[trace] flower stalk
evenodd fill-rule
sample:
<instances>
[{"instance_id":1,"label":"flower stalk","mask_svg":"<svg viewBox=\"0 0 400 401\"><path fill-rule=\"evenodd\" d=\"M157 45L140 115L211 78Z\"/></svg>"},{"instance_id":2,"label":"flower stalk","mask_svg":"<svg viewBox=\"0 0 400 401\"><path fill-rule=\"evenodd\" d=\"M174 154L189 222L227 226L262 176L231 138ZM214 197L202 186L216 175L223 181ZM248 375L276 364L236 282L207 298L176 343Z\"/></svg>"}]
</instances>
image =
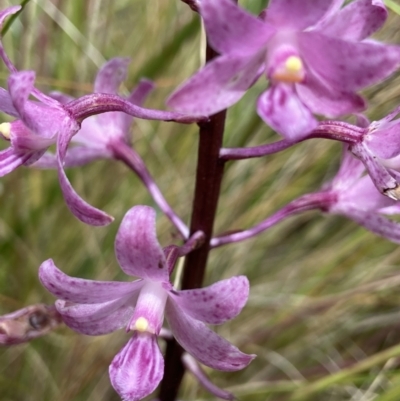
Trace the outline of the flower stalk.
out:
<instances>
[{"instance_id":1,"label":"flower stalk","mask_svg":"<svg viewBox=\"0 0 400 401\"><path fill-rule=\"evenodd\" d=\"M115 158L121 161L136 173L147 189L155 202L161 210L169 219L179 232L183 239L187 239L190 231L186 225L174 211L168 203L152 177L144 162L135 150L123 141L113 141L107 147L112 151Z\"/></svg>"},{"instance_id":2,"label":"flower stalk","mask_svg":"<svg viewBox=\"0 0 400 401\"><path fill-rule=\"evenodd\" d=\"M182 282L182 289L191 289L201 287L203 282L208 256L210 249L209 242L211 238L216 213L224 167L224 163L219 157L220 150L222 145L226 114L225 110L211 116L209 121L200 123L198 157L195 190L192 212L190 231L191 235L199 230L204 233L204 244L189 254L185 261ZM185 369L182 360L183 350L175 340L169 340L167 344L165 359L165 374L160 386L159 401L172 401L176 399ZM206 56L207 62L215 58L217 54L207 43Z\"/></svg>"},{"instance_id":3,"label":"flower stalk","mask_svg":"<svg viewBox=\"0 0 400 401\"><path fill-rule=\"evenodd\" d=\"M220 154L220 158L225 161L232 160L239 160L266 156L277 153L290 147L297 143L310 139L318 138L334 140L350 144L355 144L361 141L366 129L345 122L335 121L321 121L316 128L304 137L294 141L288 139L284 139L271 143L254 147L234 148L222 148Z\"/></svg>"}]
</instances>

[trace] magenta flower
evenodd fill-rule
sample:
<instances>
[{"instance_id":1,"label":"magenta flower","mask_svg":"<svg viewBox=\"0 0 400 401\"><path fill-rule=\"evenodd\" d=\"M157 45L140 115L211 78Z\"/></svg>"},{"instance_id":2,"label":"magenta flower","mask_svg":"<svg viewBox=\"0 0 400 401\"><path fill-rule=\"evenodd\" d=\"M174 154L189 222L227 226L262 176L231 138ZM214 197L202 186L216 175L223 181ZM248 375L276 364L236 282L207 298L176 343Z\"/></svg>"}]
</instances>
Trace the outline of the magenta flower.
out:
<instances>
[{"instance_id":1,"label":"magenta flower","mask_svg":"<svg viewBox=\"0 0 400 401\"><path fill-rule=\"evenodd\" d=\"M110 377L112 385L124 400L138 400L149 394L157 387L163 376L164 362L156 340L162 326L165 313L170 328L176 339L184 349L202 363L215 369L233 371L241 369L248 365L254 356L245 354L209 329L206 324L220 324L238 315L248 298L249 286L247 278L240 276L221 281L203 289L176 291L169 281L170 271L173 267L167 263L165 255L156 238L155 223L155 210L146 206L135 206L125 215L116 238L115 250L118 261L123 271L129 275L141 278L131 282L104 282L72 278L59 271L51 259L46 261L40 266L39 277L44 286L59 299L56 303L57 309L68 326L81 333L89 335L102 335L126 326L126 331L133 331L133 336L126 345L116 356L110 366Z\"/></svg>"},{"instance_id":2,"label":"magenta flower","mask_svg":"<svg viewBox=\"0 0 400 401\"><path fill-rule=\"evenodd\" d=\"M257 110L262 119L280 134L293 141L302 137L318 125L313 113L334 117L363 110L366 103L356 92L387 77L400 65L400 48L365 39L381 27L388 14L381 0L356 0L340 9L343 1L331 0L271 0L261 19L249 14L229 0L200 0L199 5L210 44L222 55L207 65L174 92L167 103L176 110L195 113L213 114L237 102L263 72L270 83L270 88L259 97Z\"/></svg>"}]
</instances>

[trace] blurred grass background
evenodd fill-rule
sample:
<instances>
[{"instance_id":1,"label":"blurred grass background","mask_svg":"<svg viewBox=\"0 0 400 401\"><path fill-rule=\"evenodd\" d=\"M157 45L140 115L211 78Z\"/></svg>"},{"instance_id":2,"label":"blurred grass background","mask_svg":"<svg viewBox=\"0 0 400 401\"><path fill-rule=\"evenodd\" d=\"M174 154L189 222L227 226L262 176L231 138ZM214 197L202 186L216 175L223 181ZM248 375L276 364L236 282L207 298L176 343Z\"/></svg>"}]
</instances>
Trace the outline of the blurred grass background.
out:
<instances>
[{"instance_id":1,"label":"blurred grass background","mask_svg":"<svg viewBox=\"0 0 400 401\"><path fill-rule=\"evenodd\" d=\"M239 400L396 401L400 400L400 276L399 269L400 251L397 245L377 237L344 218L311 212L284 222L252 240L214 250L209 261L206 284L237 274L246 274L252 283L250 299L242 314L216 330L246 352L258 354L258 358L244 371L233 373L208 371L215 383L234 392ZM157 87L145 105L163 109L165 97L201 65L201 40L199 19L187 6L176 0L31 0L4 38L6 50L19 69L36 70L38 87L44 91L60 90L75 96L90 93L95 74L104 61L116 56L130 57L132 61L126 86L130 90L143 75L156 81ZM125 279L115 259L113 245L116 232L124 213L135 204L155 205L138 180L124 165L104 160L68 172L74 187L89 202L115 216L115 222L107 228L88 227L74 218L65 206L55 172L21 168L0 180L0 315L36 302L53 302L54 298L41 287L36 274L40 263L50 257L69 275L104 280ZM120 399L108 383L108 364L130 336L123 331L100 337L81 336L64 327L51 334L28 344L0 349L0 400L5 401L111 401ZM315 190L336 172L341 152L340 144L315 139L271 157L227 163L215 232L249 227L299 195ZM136 120L133 129L134 145L146 161L167 199L183 219L189 223L196 163L197 128L192 126ZM249 146L276 140L277 136L262 123L255 113L255 100L267 83L261 79L229 113L224 146ZM370 100L369 118L378 119L399 102L400 77L398 73L385 83L365 91ZM181 390L181 400L209 400L214 399L187 374ZM399 16L391 13L389 20L377 38L400 44ZM176 234L166 218L159 214L158 227L160 243L170 245ZM267 3L262 0L248 0L241 3L255 14ZM0 86L6 85L7 71L0 65ZM1 8L20 2L1 0Z\"/></svg>"}]
</instances>

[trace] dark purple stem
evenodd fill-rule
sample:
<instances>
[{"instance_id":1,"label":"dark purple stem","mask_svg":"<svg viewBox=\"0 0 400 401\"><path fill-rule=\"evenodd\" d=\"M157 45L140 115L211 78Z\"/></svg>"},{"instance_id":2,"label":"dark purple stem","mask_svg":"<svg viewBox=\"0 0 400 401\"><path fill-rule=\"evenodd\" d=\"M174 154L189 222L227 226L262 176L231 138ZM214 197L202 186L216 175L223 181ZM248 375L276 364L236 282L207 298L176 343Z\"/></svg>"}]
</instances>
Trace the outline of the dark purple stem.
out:
<instances>
[{"instance_id":1,"label":"dark purple stem","mask_svg":"<svg viewBox=\"0 0 400 401\"><path fill-rule=\"evenodd\" d=\"M224 245L242 241L253 237L259 234L285 219L296 214L313 209L327 209L336 199L336 195L331 192L319 192L317 193L307 194L291 202L275 213L256 225L249 229L215 237L210 240L210 247L215 248Z\"/></svg>"},{"instance_id":2,"label":"dark purple stem","mask_svg":"<svg viewBox=\"0 0 400 401\"><path fill-rule=\"evenodd\" d=\"M109 143L108 147L113 153L115 158L122 161L124 163L137 174L149 192L155 202L172 223L177 229L184 239L187 239L189 235L189 230L186 225L173 210L165 199L162 193L159 189L141 157L136 153L134 149L122 141Z\"/></svg>"},{"instance_id":3,"label":"dark purple stem","mask_svg":"<svg viewBox=\"0 0 400 401\"><path fill-rule=\"evenodd\" d=\"M64 106L72 115L77 121L82 121L91 116L107 112L115 111L119 111L138 118L152 120L173 121L183 123L190 123L202 121L207 121L209 117L201 116L191 116L176 112L157 110L144 108L131 103L127 100L117 95L102 93L93 93L74 100Z\"/></svg>"},{"instance_id":4,"label":"dark purple stem","mask_svg":"<svg viewBox=\"0 0 400 401\"><path fill-rule=\"evenodd\" d=\"M276 153L286 149L302 141L315 138L320 138L340 141L345 143L354 144L359 142L365 133L366 129L343 122L337 121L323 121L319 123L318 127L303 138L296 141L290 141L285 139L269 144L246 148L223 148L220 152L220 156L222 160L237 160L260 157Z\"/></svg>"},{"instance_id":5,"label":"dark purple stem","mask_svg":"<svg viewBox=\"0 0 400 401\"><path fill-rule=\"evenodd\" d=\"M195 192L190 230L191 234L201 230L204 234L204 242L202 246L187 255L185 262L182 281L182 289L190 289L202 287L208 256L210 250L209 243L211 238L220 191L220 187L223 175L224 163L219 157L223 137L226 111L222 111L210 117L210 121L200 124L199 142ZM183 350L175 340L170 340L167 344L165 359L165 366L164 377L161 383L159 397L160 401L174 401L177 397L180 384L185 370L182 361ZM205 58L209 61L218 54L208 45Z\"/></svg>"}]
</instances>

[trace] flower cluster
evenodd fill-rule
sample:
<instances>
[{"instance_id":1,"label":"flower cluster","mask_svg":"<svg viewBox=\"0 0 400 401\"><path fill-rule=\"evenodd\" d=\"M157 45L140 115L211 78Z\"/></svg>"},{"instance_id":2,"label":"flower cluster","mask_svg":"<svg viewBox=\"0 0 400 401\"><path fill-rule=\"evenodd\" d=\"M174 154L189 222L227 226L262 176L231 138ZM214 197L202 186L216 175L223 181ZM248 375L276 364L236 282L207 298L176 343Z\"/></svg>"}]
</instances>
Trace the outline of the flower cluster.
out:
<instances>
[{"instance_id":1,"label":"flower cluster","mask_svg":"<svg viewBox=\"0 0 400 401\"><path fill-rule=\"evenodd\" d=\"M267 8L258 16L252 15L231 0L183 1L202 16L209 46L218 54L170 95L167 104L176 111L155 110L141 107L155 84L143 78L127 97L119 95L119 87L127 78L129 58L112 58L97 73L92 93L77 98L58 92L46 94L35 88L35 71L19 71L11 61L0 40L0 57L9 71L6 88L0 88L0 111L12 117L13 121L0 124L0 135L10 146L0 152L0 177L22 166L57 169L59 182L67 206L80 221L95 226L111 224L113 217L87 203L74 190L64 170L68 167L78 167L98 159L114 159L122 161L137 174L157 205L179 232L182 245L172 245L162 248L156 237L156 211L149 206L134 206L124 216L115 240L115 253L122 272L138 279L128 282L100 281L70 277L57 268L52 259L44 261L39 268L39 278L44 287L57 298L54 306L35 305L0 317L0 343L9 345L24 342L45 334L63 322L77 333L94 336L107 334L123 328L132 334L127 343L111 362L109 372L112 386L125 401L140 400L152 393L161 381L167 368L159 344L166 330L184 350L179 363L196 376L199 382L218 398L233 399L233 395L213 385L197 363L222 371L235 371L245 368L256 355L247 355L207 326L218 325L234 318L241 312L249 297L249 280L242 274L200 289L209 251L213 248L247 239L256 235L292 215L313 209L346 216L369 230L394 242L400 243L400 224L381 216L400 213L400 131L399 108L380 120L371 123L359 113L367 108L367 102L358 92L388 77L400 66L400 47L379 42L370 38L384 23L388 14L382 0L270 0ZM319 190L302 195L250 229L212 237L224 161L229 159L261 156L279 151L311 138L328 138L345 143L342 163L336 176ZM195 196L190 229L168 204L130 140L130 130L133 118L200 124L200 139ZM235 104L263 74L270 85L259 96L256 108L261 120L286 138L265 150L236 149L236 153L221 149L225 114L213 115ZM176 289L170 280L179 257L186 257L185 274L194 278L190 285L183 279L183 289ZM338 118L349 114L357 114L357 127L341 121L318 122L316 115ZM20 5L0 11L0 29L7 17L21 11ZM55 144L55 154L48 151Z\"/></svg>"},{"instance_id":2,"label":"flower cluster","mask_svg":"<svg viewBox=\"0 0 400 401\"><path fill-rule=\"evenodd\" d=\"M35 75L33 71L18 71L11 62L0 42L0 56L10 71L10 76L8 80L8 91L0 87L0 111L18 119L10 123L4 123L0 125L0 134L12 144L9 148L0 152L0 176L5 175L22 165L31 165L43 156L50 145L57 144L56 162L60 184L67 205L76 217L87 224L98 226L106 225L113 221L112 217L88 204L73 189L64 171L64 164L69 143L78 132L84 119L92 115L112 111L123 111L128 115L147 119L173 121L187 123L199 120L186 114L174 113L141 108L134 103L141 102L143 86L138 93L133 92L131 98L125 99L115 95L117 87L121 82L126 70L126 61L118 59L105 66L103 71L99 74L95 90L101 91L64 104L67 98L57 96L61 101L46 95L34 87ZM19 11L21 6L9 7L0 13L0 29L6 17ZM97 154L105 148L104 140L99 140L100 135L91 138L92 146L98 150ZM123 117L119 114L114 113L112 117L106 116L106 122L120 119L123 126L130 123L130 117ZM39 101L32 101L28 99L31 94ZM88 135L83 134L84 138Z\"/></svg>"},{"instance_id":3,"label":"flower cluster","mask_svg":"<svg viewBox=\"0 0 400 401\"><path fill-rule=\"evenodd\" d=\"M52 294L59 298L55 306L66 324L74 330L87 335L97 335L109 333L123 327L128 331L133 331L133 335L127 344L116 356L110 366L110 377L113 386L124 400L139 400L151 393L163 378L164 363L157 341L165 315L174 336L184 349L202 363L215 369L230 371L242 369L250 363L254 356L245 354L209 329L206 324L220 324L237 316L247 301L249 290L249 284L246 277L240 276L218 282L208 287L200 289L178 291L171 285L169 277L174 266L168 263L164 252L157 241L155 227L155 210L146 206L135 206L127 213L122 222L115 241L116 258L125 274L141 278L131 282L104 282L72 278L61 272L51 260L44 262L39 269L39 276L42 283Z\"/></svg>"}]
</instances>

